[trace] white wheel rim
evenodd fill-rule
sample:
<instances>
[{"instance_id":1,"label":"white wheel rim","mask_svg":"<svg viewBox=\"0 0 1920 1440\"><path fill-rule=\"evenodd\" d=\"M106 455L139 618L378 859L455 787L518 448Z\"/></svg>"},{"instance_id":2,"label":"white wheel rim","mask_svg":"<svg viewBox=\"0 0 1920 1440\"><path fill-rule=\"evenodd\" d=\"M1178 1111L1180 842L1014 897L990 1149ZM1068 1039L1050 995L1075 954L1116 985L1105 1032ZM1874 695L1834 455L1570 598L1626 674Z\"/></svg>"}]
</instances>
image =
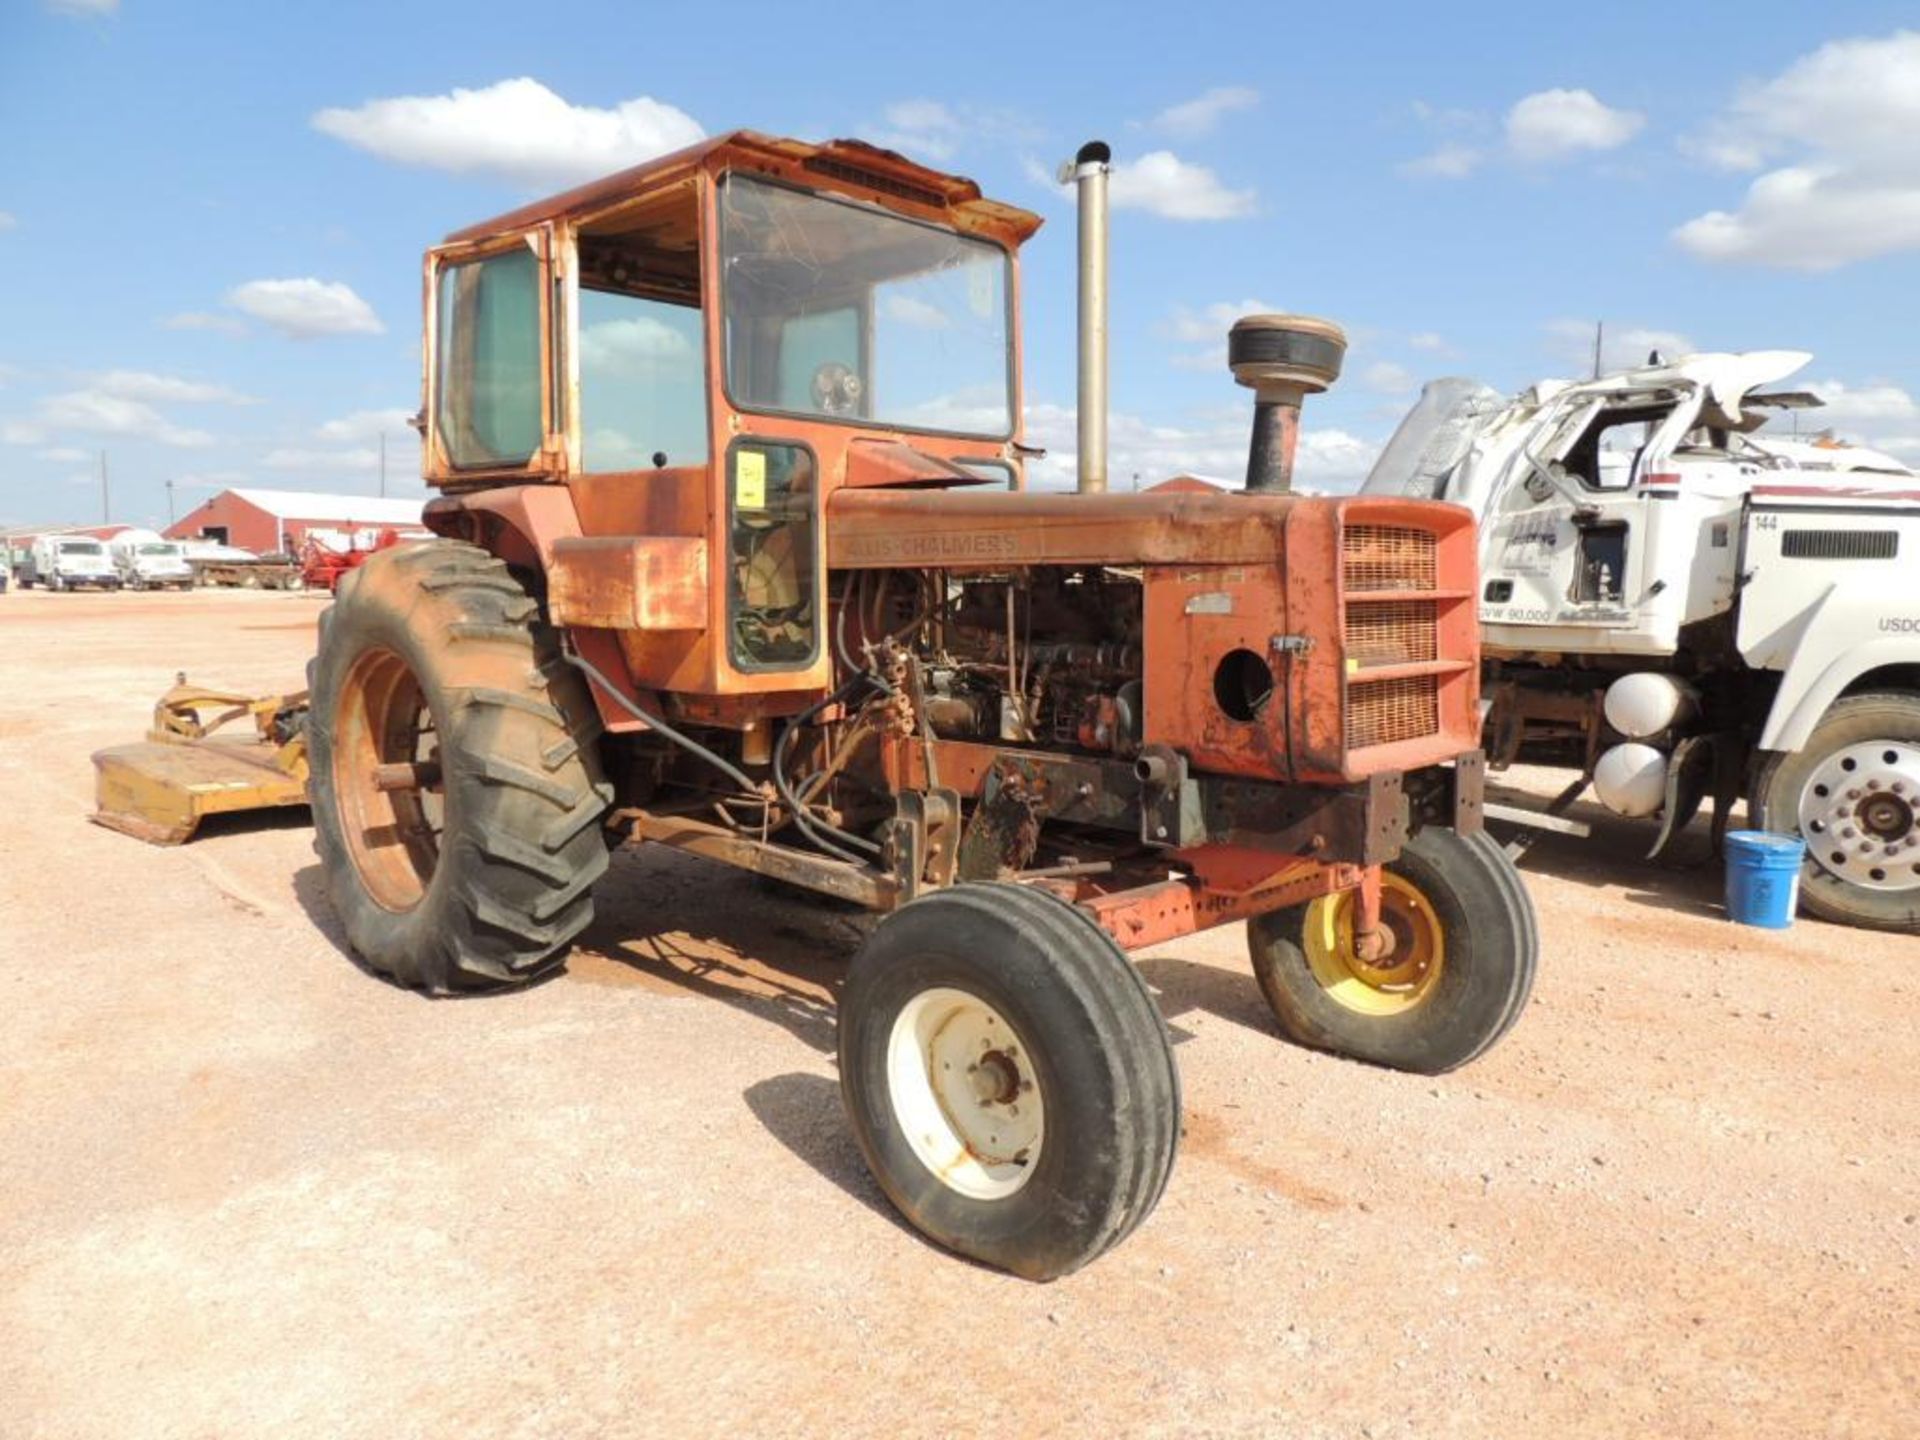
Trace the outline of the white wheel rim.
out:
<instances>
[{"instance_id":1,"label":"white wheel rim","mask_svg":"<svg viewBox=\"0 0 1920 1440\"><path fill-rule=\"evenodd\" d=\"M1903 891L1920 887L1920 747L1904 741L1872 740L1845 746L1823 759L1808 779L1799 800L1797 821L1810 853L1822 868L1854 886L1877 891Z\"/></svg>"},{"instance_id":2,"label":"white wheel rim","mask_svg":"<svg viewBox=\"0 0 1920 1440\"><path fill-rule=\"evenodd\" d=\"M899 1013L890 1032L887 1054L888 1095L896 1123L921 1162L946 1186L972 1199L1003 1200L1021 1189L1031 1175L1044 1139L1044 1102L1025 1041L993 1007L968 992L947 986L919 992Z\"/></svg>"}]
</instances>

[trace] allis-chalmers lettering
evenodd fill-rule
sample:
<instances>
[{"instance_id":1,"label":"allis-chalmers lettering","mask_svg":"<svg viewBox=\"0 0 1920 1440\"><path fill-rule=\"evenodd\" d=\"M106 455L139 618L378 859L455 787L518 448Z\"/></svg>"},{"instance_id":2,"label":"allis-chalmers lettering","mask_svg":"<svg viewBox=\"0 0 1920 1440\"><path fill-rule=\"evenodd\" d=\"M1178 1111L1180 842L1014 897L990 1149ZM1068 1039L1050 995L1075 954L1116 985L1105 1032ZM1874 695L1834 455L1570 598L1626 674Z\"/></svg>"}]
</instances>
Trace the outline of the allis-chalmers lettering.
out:
<instances>
[{"instance_id":1,"label":"allis-chalmers lettering","mask_svg":"<svg viewBox=\"0 0 1920 1440\"><path fill-rule=\"evenodd\" d=\"M862 560L942 561L949 560L997 560L1018 558L1022 550L1021 537L1015 532L978 532L970 533L897 534L855 537L848 545L850 556Z\"/></svg>"}]
</instances>

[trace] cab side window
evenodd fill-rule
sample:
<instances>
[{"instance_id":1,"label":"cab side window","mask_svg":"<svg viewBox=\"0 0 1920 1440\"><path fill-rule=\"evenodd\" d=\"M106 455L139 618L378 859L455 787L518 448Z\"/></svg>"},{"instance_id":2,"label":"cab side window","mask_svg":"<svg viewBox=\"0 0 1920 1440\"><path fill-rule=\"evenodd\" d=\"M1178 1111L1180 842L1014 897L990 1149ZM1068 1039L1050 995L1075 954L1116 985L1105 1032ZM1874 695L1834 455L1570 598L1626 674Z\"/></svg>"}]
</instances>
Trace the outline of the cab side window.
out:
<instances>
[{"instance_id":1,"label":"cab side window","mask_svg":"<svg viewBox=\"0 0 1920 1440\"><path fill-rule=\"evenodd\" d=\"M532 251L523 246L507 253L445 266L438 276L436 331L437 393L435 398L437 433L452 465L466 470L527 464L542 441L539 265Z\"/></svg>"},{"instance_id":2,"label":"cab side window","mask_svg":"<svg viewBox=\"0 0 1920 1440\"><path fill-rule=\"evenodd\" d=\"M631 471L649 467L655 454L664 454L670 466L703 464L708 457L702 314L698 308L639 295L582 287L579 299L579 421L583 468L589 472Z\"/></svg>"}]
</instances>

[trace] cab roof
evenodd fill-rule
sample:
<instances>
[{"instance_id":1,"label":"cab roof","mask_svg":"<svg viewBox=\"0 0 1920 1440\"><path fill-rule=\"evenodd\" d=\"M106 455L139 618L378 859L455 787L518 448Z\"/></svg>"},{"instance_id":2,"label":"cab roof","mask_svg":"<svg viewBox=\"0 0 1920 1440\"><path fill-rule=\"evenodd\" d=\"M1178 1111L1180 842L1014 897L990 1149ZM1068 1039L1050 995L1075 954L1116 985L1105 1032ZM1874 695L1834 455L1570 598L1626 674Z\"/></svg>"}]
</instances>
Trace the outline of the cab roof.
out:
<instances>
[{"instance_id":1,"label":"cab roof","mask_svg":"<svg viewBox=\"0 0 1920 1440\"><path fill-rule=\"evenodd\" d=\"M739 130L722 135L450 233L445 243L463 244L514 233L557 221L576 222L702 173L715 175L731 170L762 173L813 189L835 193L995 239L1015 250L1044 223L1035 213L984 198L975 181L927 168L896 153L852 138L815 143Z\"/></svg>"}]
</instances>

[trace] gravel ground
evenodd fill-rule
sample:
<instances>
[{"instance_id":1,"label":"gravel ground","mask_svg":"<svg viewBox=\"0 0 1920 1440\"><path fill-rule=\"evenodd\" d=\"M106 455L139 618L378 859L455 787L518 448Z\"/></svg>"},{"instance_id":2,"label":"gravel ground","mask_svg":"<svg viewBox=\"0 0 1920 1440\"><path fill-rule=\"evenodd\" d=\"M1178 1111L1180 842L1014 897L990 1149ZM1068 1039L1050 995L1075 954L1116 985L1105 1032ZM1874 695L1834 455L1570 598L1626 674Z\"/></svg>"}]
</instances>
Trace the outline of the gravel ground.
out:
<instances>
[{"instance_id":1,"label":"gravel ground","mask_svg":"<svg viewBox=\"0 0 1920 1440\"><path fill-rule=\"evenodd\" d=\"M1079 1276L1037 1287L946 1258L896 1221L866 1174L840 1114L832 1059L833 989L865 921L666 854L619 855L593 929L561 978L507 998L430 1002L369 979L343 953L304 826L295 819L223 825L186 848L158 850L89 824L92 748L136 737L174 670L241 689L299 685L319 600L294 594L93 595L11 593L0 601L0 1434L48 1437L1063 1433L1331 1436L1912 1435L1920 1386L1920 1156L1914 1149L1920 942L1803 922L1781 934L1730 927L1716 907L1717 869L1663 870L1633 859L1642 831L1608 826L1614 845L1545 841L1524 867L1543 922L1544 963L1533 1005L1506 1042L1469 1069L1435 1081L1300 1052L1277 1039L1246 969L1239 926L1153 950L1140 959L1174 1029L1186 1087L1185 1144L1166 1201L1129 1243Z\"/></svg>"}]
</instances>

